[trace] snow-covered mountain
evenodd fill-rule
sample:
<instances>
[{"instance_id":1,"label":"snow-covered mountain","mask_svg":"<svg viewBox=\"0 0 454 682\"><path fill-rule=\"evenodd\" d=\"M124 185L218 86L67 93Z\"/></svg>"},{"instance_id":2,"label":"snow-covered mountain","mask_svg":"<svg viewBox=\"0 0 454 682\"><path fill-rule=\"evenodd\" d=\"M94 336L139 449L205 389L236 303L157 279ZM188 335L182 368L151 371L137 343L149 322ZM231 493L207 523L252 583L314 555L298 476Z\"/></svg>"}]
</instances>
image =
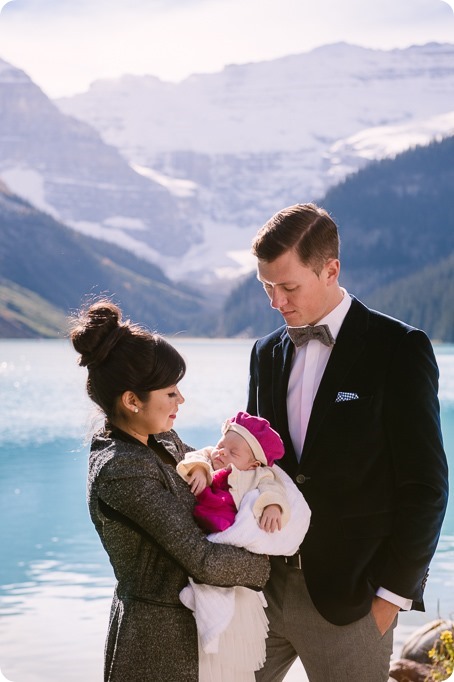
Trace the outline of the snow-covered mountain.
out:
<instances>
[{"instance_id":1,"label":"snow-covered mountain","mask_svg":"<svg viewBox=\"0 0 454 682\"><path fill-rule=\"evenodd\" d=\"M116 146L136 170L180 196L191 196L203 227L203 241L190 247L183 260L166 258L161 263L171 276L184 273L199 281L211 281L214 272L221 277L236 276L252 266L248 253L251 237L265 220L285 205L320 198L328 188L370 161L454 132L454 45L431 44L392 51L371 50L346 44L335 44L268 62L231 66L216 74L192 76L177 84L163 82L153 76L131 76L95 82L87 93L57 101L61 110L93 125L107 143Z\"/></svg>"},{"instance_id":2,"label":"snow-covered mountain","mask_svg":"<svg viewBox=\"0 0 454 682\"><path fill-rule=\"evenodd\" d=\"M97 131L89 125L62 113L30 79L24 72L0 60L0 175L12 190L52 216L85 233L122 244L144 257L158 261L162 253L183 254L200 236L190 197L177 197L150 176L135 171L116 148L104 142ZM187 215L193 215L192 220L185 220Z\"/></svg>"},{"instance_id":3,"label":"snow-covered mountain","mask_svg":"<svg viewBox=\"0 0 454 682\"><path fill-rule=\"evenodd\" d=\"M432 44L391 51L371 50L344 44L336 44L272 61L228 67L218 74L193 75L179 84L165 83L152 76L125 76L116 80L95 82L87 93L53 103L23 72L0 60L0 174L13 191L77 230L115 242L162 266L169 277L207 285L216 297L224 291L223 283L253 268L248 246L258 227L277 210L288 204L321 198L329 187L370 161L454 132L454 45Z\"/></svg>"},{"instance_id":4,"label":"snow-covered mountain","mask_svg":"<svg viewBox=\"0 0 454 682\"><path fill-rule=\"evenodd\" d=\"M311 52L259 63L230 66L217 74L194 75L179 83L165 83L152 76L132 76L95 82L87 93L59 100L57 104L66 112L88 121L97 128L108 141L121 149L139 164L160 153L188 151L203 154L227 154L291 152L313 146L314 139L332 143L362 129L390 124L394 125L427 118L453 109L454 45L433 44L401 50L386 51L367 49L341 43L315 49Z\"/></svg>"}]
</instances>

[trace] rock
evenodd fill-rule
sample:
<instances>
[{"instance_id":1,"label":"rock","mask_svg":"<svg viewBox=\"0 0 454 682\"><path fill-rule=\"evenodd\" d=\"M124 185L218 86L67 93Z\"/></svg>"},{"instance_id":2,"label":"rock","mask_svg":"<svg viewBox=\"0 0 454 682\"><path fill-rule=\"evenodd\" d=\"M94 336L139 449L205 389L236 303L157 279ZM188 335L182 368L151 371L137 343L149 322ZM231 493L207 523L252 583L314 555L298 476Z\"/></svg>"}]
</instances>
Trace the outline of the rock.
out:
<instances>
[{"instance_id":1,"label":"rock","mask_svg":"<svg viewBox=\"0 0 454 682\"><path fill-rule=\"evenodd\" d=\"M402 659L408 659L412 661L424 664L430 664L431 662L427 652L432 649L439 637L441 632L445 630L451 630L454 634L454 622L450 620L437 619L428 623L416 630L403 646L401 654Z\"/></svg>"},{"instance_id":2,"label":"rock","mask_svg":"<svg viewBox=\"0 0 454 682\"><path fill-rule=\"evenodd\" d=\"M437 619L428 623L416 630L403 646L400 660L392 662L389 675L389 682L395 681L398 682L426 682L433 668L431 660L427 653L436 645L441 633L445 630L451 630L454 634L454 622L450 620Z\"/></svg>"},{"instance_id":3,"label":"rock","mask_svg":"<svg viewBox=\"0 0 454 682\"><path fill-rule=\"evenodd\" d=\"M392 663L389 674L390 681L405 682L424 682L426 681L431 670L431 666L426 664L420 663L407 659L401 659Z\"/></svg>"}]
</instances>

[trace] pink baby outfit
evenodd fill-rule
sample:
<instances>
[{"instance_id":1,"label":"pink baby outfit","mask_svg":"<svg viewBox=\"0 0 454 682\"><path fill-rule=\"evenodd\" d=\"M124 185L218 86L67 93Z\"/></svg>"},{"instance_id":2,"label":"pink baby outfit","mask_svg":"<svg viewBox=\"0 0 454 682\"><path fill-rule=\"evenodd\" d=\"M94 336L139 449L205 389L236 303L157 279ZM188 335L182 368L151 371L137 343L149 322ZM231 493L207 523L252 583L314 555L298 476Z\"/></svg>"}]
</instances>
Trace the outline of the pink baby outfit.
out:
<instances>
[{"instance_id":1,"label":"pink baby outfit","mask_svg":"<svg viewBox=\"0 0 454 682\"><path fill-rule=\"evenodd\" d=\"M234 522L237 510L233 497L229 490L228 478L230 474L230 469L222 469L213 473L211 486L207 486L197 497L197 501L193 511L194 518L200 527L205 531L209 533L223 531L230 527Z\"/></svg>"}]
</instances>

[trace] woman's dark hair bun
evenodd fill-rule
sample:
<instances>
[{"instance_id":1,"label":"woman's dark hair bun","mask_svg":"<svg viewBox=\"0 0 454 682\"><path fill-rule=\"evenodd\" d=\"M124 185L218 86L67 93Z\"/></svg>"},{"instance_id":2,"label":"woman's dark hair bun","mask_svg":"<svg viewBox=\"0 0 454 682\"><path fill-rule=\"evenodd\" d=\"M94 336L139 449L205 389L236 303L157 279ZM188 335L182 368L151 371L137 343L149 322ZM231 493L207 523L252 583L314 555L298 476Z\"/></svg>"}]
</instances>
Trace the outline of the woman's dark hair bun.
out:
<instances>
[{"instance_id":1,"label":"woman's dark hair bun","mask_svg":"<svg viewBox=\"0 0 454 682\"><path fill-rule=\"evenodd\" d=\"M118 416L118 400L125 391L132 391L143 403L148 400L150 392L173 386L181 380L186 370L185 361L178 351L160 335L127 320L122 321L122 314L118 306L104 297L83 308L72 318L70 337L73 346L79 354L79 364L88 368L87 385L88 396L100 407L110 422L114 423Z\"/></svg>"},{"instance_id":2,"label":"woman's dark hair bun","mask_svg":"<svg viewBox=\"0 0 454 682\"><path fill-rule=\"evenodd\" d=\"M92 368L99 365L108 355L119 339L128 329L128 323L122 325L122 314L118 306L106 299L97 301L79 312L71 326L70 338L75 349L80 354L79 365Z\"/></svg>"}]
</instances>

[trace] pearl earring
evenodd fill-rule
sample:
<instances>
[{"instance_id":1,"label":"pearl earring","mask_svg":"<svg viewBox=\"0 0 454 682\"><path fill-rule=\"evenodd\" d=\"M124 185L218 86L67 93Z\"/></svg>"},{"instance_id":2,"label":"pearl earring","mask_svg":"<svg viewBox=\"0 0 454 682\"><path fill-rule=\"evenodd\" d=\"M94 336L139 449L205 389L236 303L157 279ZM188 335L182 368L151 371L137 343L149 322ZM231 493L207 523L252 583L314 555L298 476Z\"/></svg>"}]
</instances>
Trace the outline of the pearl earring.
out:
<instances>
[{"instance_id":1,"label":"pearl earring","mask_svg":"<svg viewBox=\"0 0 454 682\"><path fill-rule=\"evenodd\" d=\"M136 413L136 415L139 411L139 410L136 406L134 409L134 413Z\"/></svg>"}]
</instances>

